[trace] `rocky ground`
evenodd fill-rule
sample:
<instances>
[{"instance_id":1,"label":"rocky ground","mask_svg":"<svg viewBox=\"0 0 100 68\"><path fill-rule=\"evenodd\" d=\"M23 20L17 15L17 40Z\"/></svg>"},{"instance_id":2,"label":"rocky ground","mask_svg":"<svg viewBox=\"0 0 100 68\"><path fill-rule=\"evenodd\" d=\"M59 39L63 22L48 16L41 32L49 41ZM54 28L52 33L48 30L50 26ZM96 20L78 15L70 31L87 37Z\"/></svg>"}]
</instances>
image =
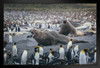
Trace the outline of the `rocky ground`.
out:
<instances>
[{"instance_id":1,"label":"rocky ground","mask_svg":"<svg viewBox=\"0 0 100 68\"><path fill-rule=\"evenodd\" d=\"M31 33L27 33L22 35L17 35L13 36L13 42L14 42L16 42L16 45L18 49L18 55L20 56L24 49L25 51L25 49L28 50L28 59L34 52L34 46L37 46L38 44L38 42L33 38L27 38L28 35L31 35ZM73 44L73 48L74 47L77 45L79 45L79 51L85 48L90 48L94 47L95 49L96 45L96 35L91 35L93 36L88 35L84 36L72 37L72 38L79 40L84 40L90 42L88 43L79 43ZM50 50L48 49L52 48L53 50L58 52L59 48L59 46L60 44L56 45L54 45L42 46L44 50L44 52L49 52ZM12 43L8 43L5 48L9 51L13 51L12 50L13 43L11 44ZM6 35L4 39L8 40L8 35ZM64 45L63 46L66 51L66 45L68 44ZM8 63L11 64L13 63Z\"/></svg>"}]
</instances>

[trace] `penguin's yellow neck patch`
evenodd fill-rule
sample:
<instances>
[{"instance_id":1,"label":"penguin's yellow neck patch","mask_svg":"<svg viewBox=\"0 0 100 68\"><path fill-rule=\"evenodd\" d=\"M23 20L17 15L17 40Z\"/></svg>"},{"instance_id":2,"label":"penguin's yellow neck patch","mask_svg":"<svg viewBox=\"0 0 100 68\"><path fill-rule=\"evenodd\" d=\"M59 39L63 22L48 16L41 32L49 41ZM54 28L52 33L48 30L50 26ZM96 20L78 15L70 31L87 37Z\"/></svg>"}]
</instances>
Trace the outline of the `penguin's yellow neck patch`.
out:
<instances>
[{"instance_id":1,"label":"penguin's yellow neck patch","mask_svg":"<svg viewBox=\"0 0 100 68\"><path fill-rule=\"evenodd\" d=\"M76 45L76 48L78 48L78 45Z\"/></svg>"},{"instance_id":2,"label":"penguin's yellow neck patch","mask_svg":"<svg viewBox=\"0 0 100 68\"><path fill-rule=\"evenodd\" d=\"M35 53L38 54L38 52Z\"/></svg>"},{"instance_id":3,"label":"penguin's yellow neck patch","mask_svg":"<svg viewBox=\"0 0 100 68\"><path fill-rule=\"evenodd\" d=\"M49 54L52 55L52 53Z\"/></svg>"},{"instance_id":4,"label":"penguin's yellow neck patch","mask_svg":"<svg viewBox=\"0 0 100 68\"><path fill-rule=\"evenodd\" d=\"M15 46L17 45L12 45Z\"/></svg>"},{"instance_id":5,"label":"penguin's yellow neck patch","mask_svg":"<svg viewBox=\"0 0 100 68\"><path fill-rule=\"evenodd\" d=\"M82 49L81 53L85 53L84 49L83 51Z\"/></svg>"},{"instance_id":6,"label":"penguin's yellow neck patch","mask_svg":"<svg viewBox=\"0 0 100 68\"><path fill-rule=\"evenodd\" d=\"M41 48L39 45L39 50Z\"/></svg>"},{"instance_id":7,"label":"penguin's yellow neck patch","mask_svg":"<svg viewBox=\"0 0 100 68\"><path fill-rule=\"evenodd\" d=\"M71 42L72 44L72 41Z\"/></svg>"},{"instance_id":8,"label":"penguin's yellow neck patch","mask_svg":"<svg viewBox=\"0 0 100 68\"><path fill-rule=\"evenodd\" d=\"M10 35L9 35L10 37L12 36Z\"/></svg>"},{"instance_id":9,"label":"penguin's yellow neck patch","mask_svg":"<svg viewBox=\"0 0 100 68\"><path fill-rule=\"evenodd\" d=\"M27 52L27 50L24 50L24 52Z\"/></svg>"}]
</instances>

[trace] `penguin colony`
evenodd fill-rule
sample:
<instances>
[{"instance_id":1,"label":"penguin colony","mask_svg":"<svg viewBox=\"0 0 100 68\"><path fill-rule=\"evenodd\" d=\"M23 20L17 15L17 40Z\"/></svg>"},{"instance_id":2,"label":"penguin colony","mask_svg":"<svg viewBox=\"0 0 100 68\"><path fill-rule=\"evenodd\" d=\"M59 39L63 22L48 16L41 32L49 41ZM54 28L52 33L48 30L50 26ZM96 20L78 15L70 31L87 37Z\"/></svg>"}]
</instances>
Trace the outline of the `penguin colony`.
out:
<instances>
[{"instance_id":1,"label":"penguin colony","mask_svg":"<svg viewBox=\"0 0 100 68\"><path fill-rule=\"evenodd\" d=\"M71 38L68 44L66 44L66 48L64 49L63 45L59 45L59 47L58 51L55 51L51 48L49 51L49 52L44 53L44 48L41 46L37 46L33 47L34 49L34 50L29 58L28 59L28 54L29 54L28 50L24 49L20 56L18 53L19 48L17 47L17 43L14 43L13 39L11 34L9 34L9 41L7 42L12 43L13 43L12 50L13 51L8 51L5 47L4 50L4 65L9 65L9 62L12 62L12 64L17 65L60 65L58 64L67 65L82 65L92 63L96 63L96 52L97 54L96 48L91 49L85 48L83 48L80 52L79 49L79 45L76 45L74 48L73 45L72 39ZM56 22L57 22L57 20L66 18L67 17L70 22L72 22L73 25L75 21L80 20L81 22L79 23L83 24L84 22L84 25L79 26L78 28L78 25L76 29L90 30L91 28L94 31L95 31L96 27L93 27L96 26L96 12L67 12L63 14L64 13L59 13L61 14L55 12L51 13L45 12L38 14L38 12L35 12L35 15L33 11L31 15L30 12L25 12L25 11L17 13L18 12L13 11L13 12L12 14L10 14L7 12L5 12L4 17L5 22L3 23L8 23L8 24L9 25L5 24L6 25L6 29L4 29L5 33L6 31L9 32L18 32L22 31L21 25L22 26L26 25L33 26L34 26L34 28L42 29L40 28L44 29L43 30L48 28L52 30L57 28L57 31L59 30L58 28L61 28L61 23L52 23L53 21ZM47 23L43 24L42 23L38 24L37 22L35 23L33 23L33 20L36 20L37 21L40 16L42 21L43 18ZM88 22L86 25L86 21L87 22L90 21L94 26L90 25L89 24ZM13 16L14 20L11 20L7 21L8 19L12 19L12 15ZM18 15L17 17L15 17L15 15L19 14ZM49 20L53 20L51 21L50 21L51 23L49 23ZM85 26L88 24L88 26L86 28ZM14 13L15 14L14 16L13 14ZM10 21L12 23L9 23ZM21 24L16 24L19 23ZM32 36L27 36L30 37ZM16 20L14 19L18 19ZM92 32L94 33L96 32Z\"/></svg>"},{"instance_id":2,"label":"penguin colony","mask_svg":"<svg viewBox=\"0 0 100 68\"><path fill-rule=\"evenodd\" d=\"M79 45L77 45L74 47L73 48L73 43L71 38L69 42L66 46L66 49L63 48L63 45L61 45L59 46L59 50L57 51L53 51L52 47L49 52L44 53L44 51L43 47L39 45L40 46L36 46L35 45L34 50L33 54L29 57L31 58L28 58L28 50L24 50L21 54L22 55L18 55L17 51L18 52L17 44L15 42L12 47L12 52L8 51L4 48L4 65L8 65L8 62L11 61L13 61L11 62L15 65L55 65L59 64L68 65L82 65L92 63L96 63L96 55L97 51L96 53L96 48L90 49L85 48L83 49L79 52ZM19 57L21 58L18 58Z\"/></svg>"}]
</instances>

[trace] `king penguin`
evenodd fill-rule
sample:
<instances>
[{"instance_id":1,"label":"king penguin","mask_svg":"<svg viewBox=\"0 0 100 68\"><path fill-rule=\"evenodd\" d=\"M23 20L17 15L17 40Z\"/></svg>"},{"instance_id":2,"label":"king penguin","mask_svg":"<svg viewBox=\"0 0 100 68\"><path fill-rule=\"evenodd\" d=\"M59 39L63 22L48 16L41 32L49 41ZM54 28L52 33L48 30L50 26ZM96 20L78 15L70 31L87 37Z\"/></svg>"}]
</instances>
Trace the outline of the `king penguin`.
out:
<instances>
[{"instance_id":1,"label":"king penguin","mask_svg":"<svg viewBox=\"0 0 100 68\"><path fill-rule=\"evenodd\" d=\"M18 56L17 51L16 43L14 43L12 50L13 57L16 56Z\"/></svg>"},{"instance_id":2,"label":"king penguin","mask_svg":"<svg viewBox=\"0 0 100 68\"><path fill-rule=\"evenodd\" d=\"M79 45L76 45L74 49L74 57L78 57Z\"/></svg>"},{"instance_id":3,"label":"king penguin","mask_svg":"<svg viewBox=\"0 0 100 68\"><path fill-rule=\"evenodd\" d=\"M7 53L5 47L4 50L4 64L7 64Z\"/></svg>"},{"instance_id":4,"label":"king penguin","mask_svg":"<svg viewBox=\"0 0 100 68\"><path fill-rule=\"evenodd\" d=\"M39 55L41 55L42 56L44 52L43 48L40 46L39 47Z\"/></svg>"},{"instance_id":5,"label":"king penguin","mask_svg":"<svg viewBox=\"0 0 100 68\"><path fill-rule=\"evenodd\" d=\"M35 50L35 53L34 58L36 62L35 61L35 65L39 65L39 54L37 50Z\"/></svg>"},{"instance_id":6,"label":"king penguin","mask_svg":"<svg viewBox=\"0 0 100 68\"><path fill-rule=\"evenodd\" d=\"M13 42L12 37L11 33L10 35L9 33L9 43L12 43Z\"/></svg>"},{"instance_id":7,"label":"king penguin","mask_svg":"<svg viewBox=\"0 0 100 68\"><path fill-rule=\"evenodd\" d=\"M72 39L70 39L70 41L68 42L67 49L67 53L68 51L70 46L72 46Z\"/></svg>"},{"instance_id":8,"label":"king penguin","mask_svg":"<svg viewBox=\"0 0 100 68\"><path fill-rule=\"evenodd\" d=\"M84 49L86 56L86 60L88 64L88 61L90 58L88 54L88 50L89 49L85 48Z\"/></svg>"},{"instance_id":9,"label":"king penguin","mask_svg":"<svg viewBox=\"0 0 100 68\"><path fill-rule=\"evenodd\" d=\"M86 64L87 63L86 60L87 62L85 52L84 50L81 50L79 58L79 64Z\"/></svg>"},{"instance_id":10,"label":"king penguin","mask_svg":"<svg viewBox=\"0 0 100 68\"><path fill-rule=\"evenodd\" d=\"M21 64L24 65L26 64L27 60L28 53L27 50L24 50L21 57Z\"/></svg>"},{"instance_id":11,"label":"king penguin","mask_svg":"<svg viewBox=\"0 0 100 68\"><path fill-rule=\"evenodd\" d=\"M71 56L71 61L74 57L74 52L72 47Z\"/></svg>"},{"instance_id":12,"label":"king penguin","mask_svg":"<svg viewBox=\"0 0 100 68\"><path fill-rule=\"evenodd\" d=\"M63 47L61 46L63 45L60 45L59 54L59 59L64 59L65 53L65 51Z\"/></svg>"},{"instance_id":13,"label":"king penguin","mask_svg":"<svg viewBox=\"0 0 100 68\"><path fill-rule=\"evenodd\" d=\"M52 53L53 51L53 49L50 49L51 52L50 52L48 56L49 59L49 63L52 62L54 57Z\"/></svg>"},{"instance_id":14,"label":"king penguin","mask_svg":"<svg viewBox=\"0 0 100 68\"><path fill-rule=\"evenodd\" d=\"M96 63L96 58L97 52L96 54L96 49L95 47L94 54L94 58L93 62Z\"/></svg>"},{"instance_id":15,"label":"king penguin","mask_svg":"<svg viewBox=\"0 0 100 68\"><path fill-rule=\"evenodd\" d=\"M34 65L35 65L36 61L34 57L35 56L35 52L38 51L38 47L36 45L34 48L34 51L30 58L31 60L31 64Z\"/></svg>"},{"instance_id":16,"label":"king penguin","mask_svg":"<svg viewBox=\"0 0 100 68\"><path fill-rule=\"evenodd\" d=\"M72 58L71 54L72 50L72 46L70 46L68 52L67 51L67 56L68 60L71 60L72 59L71 56Z\"/></svg>"}]
</instances>

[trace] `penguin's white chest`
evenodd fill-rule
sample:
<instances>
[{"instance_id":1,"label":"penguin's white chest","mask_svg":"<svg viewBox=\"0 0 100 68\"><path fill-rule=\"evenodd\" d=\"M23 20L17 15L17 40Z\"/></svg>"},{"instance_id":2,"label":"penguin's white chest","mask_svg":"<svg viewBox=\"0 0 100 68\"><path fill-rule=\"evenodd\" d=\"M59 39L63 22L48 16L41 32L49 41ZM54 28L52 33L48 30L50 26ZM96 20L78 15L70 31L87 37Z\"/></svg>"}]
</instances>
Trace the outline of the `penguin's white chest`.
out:
<instances>
[{"instance_id":1,"label":"penguin's white chest","mask_svg":"<svg viewBox=\"0 0 100 68\"><path fill-rule=\"evenodd\" d=\"M65 52L63 48L60 48L59 53L60 54L59 59L64 59L64 54Z\"/></svg>"},{"instance_id":2,"label":"penguin's white chest","mask_svg":"<svg viewBox=\"0 0 100 68\"><path fill-rule=\"evenodd\" d=\"M74 55L73 49L72 48L71 55L71 59L73 59Z\"/></svg>"},{"instance_id":3,"label":"penguin's white chest","mask_svg":"<svg viewBox=\"0 0 100 68\"><path fill-rule=\"evenodd\" d=\"M13 56L17 55L17 47L15 46L13 46Z\"/></svg>"},{"instance_id":4,"label":"penguin's white chest","mask_svg":"<svg viewBox=\"0 0 100 68\"><path fill-rule=\"evenodd\" d=\"M94 55L94 62L96 62L96 52Z\"/></svg>"},{"instance_id":5,"label":"penguin's white chest","mask_svg":"<svg viewBox=\"0 0 100 68\"><path fill-rule=\"evenodd\" d=\"M39 65L39 53L36 53L34 57L36 61L36 65Z\"/></svg>"},{"instance_id":6,"label":"penguin's white chest","mask_svg":"<svg viewBox=\"0 0 100 68\"><path fill-rule=\"evenodd\" d=\"M42 55L43 55L43 48L40 48L39 50L39 54Z\"/></svg>"},{"instance_id":7,"label":"penguin's white chest","mask_svg":"<svg viewBox=\"0 0 100 68\"><path fill-rule=\"evenodd\" d=\"M4 53L4 61L6 64L7 57L7 53Z\"/></svg>"},{"instance_id":8,"label":"penguin's white chest","mask_svg":"<svg viewBox=\"0 0 100 68\"><path fill-rule=\"evenodd\" d=\"M51 54L49 54L48 58L49 56L49 62L53 61L54 56Z\"/></svg>"},{"instance_id":9,"label":"penguin's white chest","mask_svg":"<svg viewBox=\"0 0 100 68\"><path fill-rule=\"evenodd\" d=\"M75 57L79 55L78 54L79 49L78 48L74 48L74 50L75 56L74 54Z\"/></svg>"},{"instance_id":10,"label":"penguin's white chest","mask_svg":"<svg viewBox=\"0 0 100 68\"><path fill-rule=\"evenodd\" d=\"M80 53L79 60L79 64L86 64L86 57L85 53Z\"/></svg>"},{"instance_id":11,"label":"penguin's white chest","mask_svg":"<svg viewBox=\"0 0 100 68\"><path fill-rule=\"evenodd\" d=\"M70 46L72 46L72 42L70 41L67 46L67 51L68 51Z\"/></svg>"},{"instance_id":12,"label":"penguin's white chest","mask_svg":"<svg viewBox=\"0 0 100 68\"><path fill-rule=\"evenodd\" d=\"M21 64L26 64L27 58L27 52L24 52L22 55L21 60Z\"/></svg>"},{"instance_id":13,"label":"penguin's white chest","mask_svg":"<svg viewBox=\"0 0 100 68\"><path fill-rule=\"evenodd\" d=\"M12 43L12 36L9 36L9 43Z\"/></svg>"}]
</instances>

